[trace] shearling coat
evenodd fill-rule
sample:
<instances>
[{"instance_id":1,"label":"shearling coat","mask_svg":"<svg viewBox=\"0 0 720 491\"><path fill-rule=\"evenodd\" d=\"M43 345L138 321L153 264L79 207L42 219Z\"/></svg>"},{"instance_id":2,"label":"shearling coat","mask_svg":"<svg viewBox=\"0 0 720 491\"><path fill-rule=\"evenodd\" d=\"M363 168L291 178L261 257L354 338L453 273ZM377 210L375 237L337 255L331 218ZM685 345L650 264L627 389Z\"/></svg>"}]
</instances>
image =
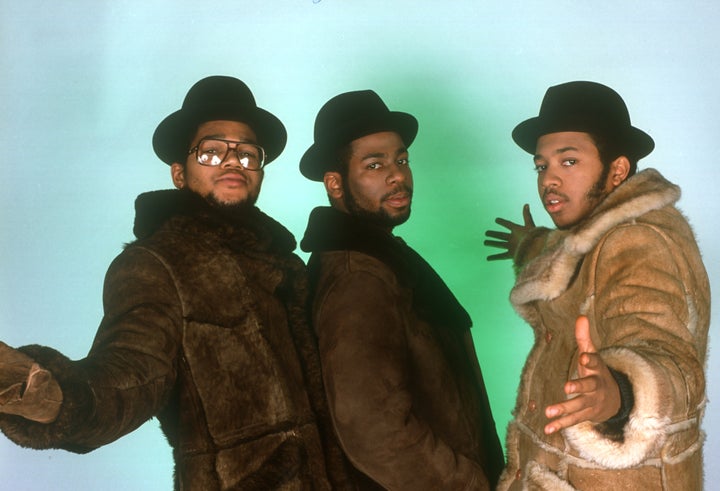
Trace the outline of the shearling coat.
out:
<instances>
[{"instance_id":1,"label":"shearling coat","mask_svg":"<svg viewBox=\"0 0 720 491\"><path fill-rule=\"evenodd\" d=\"M536 229L519 247L516 255L517 279L510 298L514 307L535 331L535 342L524 367L516 406L507 437L508 464L498 489L559 490L658 490L691 491L702 489L702 436L700 425L706 400L704 371L710 303L708 278L689 224L674 205L680 195L679 188L665 180L656 170L648 169L633 176L615 190L581 223L566 231ZM633 402L628 418L621 427L585 422L549 436L543 433L545 406L564 400L563 383L576 376L577 348L574 336L574 321L580 313L589 316L592 340L609 368L628 376Z\"/></svg>"},{"instance_id":2,"label":"shearling coat","mask_svg":"<svg viewBox=\"0 0 720 491\"><path fill-rule=\"evenodd\" d=\"M221 216L197 196L187 191L172 190L147 193L138 197L135 231L139 239L127 247L113 262L106 276L103 301L105 313L88 356L73 362L48 347L32 346L20 348L53 373L63 390L64 402L57 420L47 426L11 416L0 416L1 429L15 442L32 448L60 448L83 453L116 440L156 416L174 452L176 490L326 490L342 488L342 451L326 439L320 420L327 415L317 353L306 309L306 274L303 262L292 252L296 244L288 230L253 207L242 219Z\"/></svg>"},{"instance_id":3,"label":"shearling coat","mask_svg":"<svg viewBox=\"0 0 720 491\"><path fill-rule=\"evenodd\" d=\"M324 378L335 429L348 458L359 472L355 479L360 489L421 490L472 490L487 489L496 483L504 461L470 333L470 318L443 282L424 260L398 238L361 220L331 208L322 207L313 210L301 248L312 253L308 267L314 294L312 313L319 344Z\"/></svg>"}]
</instances>

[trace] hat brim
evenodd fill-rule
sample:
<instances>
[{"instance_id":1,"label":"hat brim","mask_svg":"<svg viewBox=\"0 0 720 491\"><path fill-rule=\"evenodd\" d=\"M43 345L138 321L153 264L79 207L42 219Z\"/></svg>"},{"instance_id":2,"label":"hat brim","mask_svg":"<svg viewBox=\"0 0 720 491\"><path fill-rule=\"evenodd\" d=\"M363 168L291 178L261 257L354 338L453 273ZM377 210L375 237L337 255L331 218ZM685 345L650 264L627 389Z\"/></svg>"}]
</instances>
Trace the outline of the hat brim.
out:
<instances>
[{"instance_id":1,"label":"hat brim","mask_svg":"<svg viewBox=\"0 0 720 491\"><path fill-rule=\"evenodd\" d=\"M266 153L266 164L270 163L280 155L285 147L287 140L287 134L284 126L280 120L269 112L261 108L241 105L221 104L223 105L209 105L193 108L183 108L169 115L158 125L153 136L153 148L158 157L168 165L178 162L184 162L191 138L200 124L210 121L221 120L242 122L250 126L256 135L258 144L262 146Z\"/></svg>"},{"instance_id":2,"label":"hat brim","mask_svg":"<svg viewBox=\"0 0 720 491\"><path fill-rule=\"evenodd\" d=\"M300 170L303 176L310 180L321 182L326 172L333 170L337 166L336 153L338 149L359 138L376 133L390 131L398 133L407 148L412 144L417 134L418 128L418 122L416 118L408 113L398 112L389 112L381 118L359 119L348 120L334 129L331 135L324 135L321 142L316 142L307 149L300 161Z\"/></svg>"},{"instance_id":3,"label":"hat brim","mask_svg":"<svg viewBox=\"0 0 720 491\"><path fill-rule=\"evenodd\" d=\"M647 133L633 126L622 129L610 127L603 127L589 123L579 118L575 121L566 119L561 122L556 122L540 117L534 117L522 122L516 126L512 132L512 138L519 147L531 154L535 154L538 139L544 135L560 132L583 132L593 134L600 134L612 139L628 156L639 160L653 151L655 145L654 141Z\"/></svg>"}]
</instances>

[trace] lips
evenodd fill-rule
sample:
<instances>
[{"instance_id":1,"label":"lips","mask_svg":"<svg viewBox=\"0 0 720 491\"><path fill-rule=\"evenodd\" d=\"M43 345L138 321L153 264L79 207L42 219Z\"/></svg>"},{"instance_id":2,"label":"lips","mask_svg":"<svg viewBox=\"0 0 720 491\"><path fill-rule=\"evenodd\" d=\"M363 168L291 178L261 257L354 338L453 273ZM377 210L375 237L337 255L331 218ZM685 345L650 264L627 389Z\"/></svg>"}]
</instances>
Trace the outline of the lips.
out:
<instances>
[{"instance_id":1,"label":"lips","mask_svg":"<svg viewBox=\"0 0 720 491\"><path fill-rule=\"evenodd\" d=\"M545 208L548 213L556 213L561 210L564 205L567 201L566 197L556 193L552 192L550 193L546 193L543 199L543 203Z\"/></svg>"},{"instance_id":2,"label":"lips","mask_svg":"<svg viewBox=\"0 0 720 491\"><path fill-rule=\"evenodd\" d=\"M384 200L387 203L391 206L396 208L400 208L405 207L409 205L411 200L411 194L407 192L399 192L386 197Z\"/></svg>"},{"instance_id":3,"label":"lips","mask_svg":"<svg viewBox=\"0 0 720 491\"><path fill-rule=\"evenodd\" d=\"M216 181L217 183L221 183L229 185L236 185L247 184L247 178L243 174L236 172L231 171L224 174L219 177Z\"/></svg>"}]
</instances>

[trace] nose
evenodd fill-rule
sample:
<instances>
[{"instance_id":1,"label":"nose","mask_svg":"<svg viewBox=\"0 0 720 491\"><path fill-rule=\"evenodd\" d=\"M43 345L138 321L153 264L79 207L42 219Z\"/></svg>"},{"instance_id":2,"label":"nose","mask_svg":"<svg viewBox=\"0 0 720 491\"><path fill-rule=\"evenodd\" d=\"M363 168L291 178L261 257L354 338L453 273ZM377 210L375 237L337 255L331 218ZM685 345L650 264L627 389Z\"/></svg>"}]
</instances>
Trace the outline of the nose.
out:
<instances>
[{"instance_id":1,"label":"nose","mask_svg":"<svg viewBox=\"0 0 720 491\"><path fill-rule=\"evenodd\" d=\"M241 164L240 159L238 152L238 148L237 144L234 146L228 146L227 154L221 164L224 167L228 167L232 166L244 169L244 166Z\"/></svg>"},{"instance_id":2,"label":"nose","mask_svg":"<svg viewBox=\"0 0 720 491\"><path fill-rule=\"evenodd\" d=\"M389 184L404 183L408 178L410 174L410 170L408 166L395 163L389 167L388 175L386 180Z\"/></svg>"},{"instance_id":3,"label":"nose","mask_svg":"<svg viewBox=\"0 0 720 491\"><path fill-rule=\"evenodd\" d=\"M554 187L558 187L561 183L560 177L551 166L548 166L545 171L539 174L539 183L542 188Z\"/></svg>"}]
</instances>

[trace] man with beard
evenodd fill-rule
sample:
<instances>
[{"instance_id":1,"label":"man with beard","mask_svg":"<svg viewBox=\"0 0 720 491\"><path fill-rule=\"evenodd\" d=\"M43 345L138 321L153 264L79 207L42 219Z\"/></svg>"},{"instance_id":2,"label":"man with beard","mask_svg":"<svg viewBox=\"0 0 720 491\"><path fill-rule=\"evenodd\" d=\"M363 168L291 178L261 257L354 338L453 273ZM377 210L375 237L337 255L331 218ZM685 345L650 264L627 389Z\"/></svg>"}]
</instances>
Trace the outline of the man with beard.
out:
<instances>
[{"instance_id":1,"label":"man with beard","mask_svg":"<svg viewBox=\"0 0 720 491\"><path fill-rule=\"evenodd\" d=\"M392 233L393 228L409 219L413 188L408 151L419 126L411 114L390 111L375 92L367 90L341 94L328 101L317 114L313 144L303 156L299 168L307 179L323 182L332 206L313 209L301 248L312 253L308 265L313 297L312 309L313 323L319 342L325 388L337 437L357 472L355 478L358 489L421 490L485 490L495 485L504 461L471 335L470 317L435 271L412 249Z\"/></svg>"},{"instance_id":2,"label":"man with beard","mask_svg":"<svg viewBox=\"0 0 720 491\"><path fill-rule=\"evenodd\" d=\"M104 291L104 316L87 357L74 362L49 347L30 345L15 350L3 344L0 348L0 428L12 441L30 448L60 448L83 454L119 438L156 416L174 452L176 489L204 490L340 489L345 464L339 447L334 447L319 368L319 358L306 311L307 285L304 263L294 254L295 240L285 228L255 207L266 165L278 157L286 144L286 131L280 120L257 105L246 84L232 77L214 76L198 81L189 91L181 108L159 123L153 138L154 151L169 166L175 189L140 194L136 202L135 241L126 247L107 270Z\"/></svg>"},{"instance_id":3,"label":"man with beard","mask_svg":"<svg viewBox=\"0 0 720 491\"><path fill-rule=\"evenodd\" d=\"M514 308L535 330L535 342L524 368L507 444L508 464L498 489L569 490L573 489L702 490L702 440L700 425L705 403L705 364L710 299L708 278L690 226L675 206L681 190L652 168L636 173L637 161L651 152L655 144L648 134L632 126L624 100L610 88L593 82L572 82L548 88L538 116L520 123L511 134L516 144L534 156L539 195L557 230L535 226L526 204L523 225L497 219L509 232L488 231L486 244L507 250L488 259L513 259L517 278L510 297Z\"/></svg>"}]
</instances>

